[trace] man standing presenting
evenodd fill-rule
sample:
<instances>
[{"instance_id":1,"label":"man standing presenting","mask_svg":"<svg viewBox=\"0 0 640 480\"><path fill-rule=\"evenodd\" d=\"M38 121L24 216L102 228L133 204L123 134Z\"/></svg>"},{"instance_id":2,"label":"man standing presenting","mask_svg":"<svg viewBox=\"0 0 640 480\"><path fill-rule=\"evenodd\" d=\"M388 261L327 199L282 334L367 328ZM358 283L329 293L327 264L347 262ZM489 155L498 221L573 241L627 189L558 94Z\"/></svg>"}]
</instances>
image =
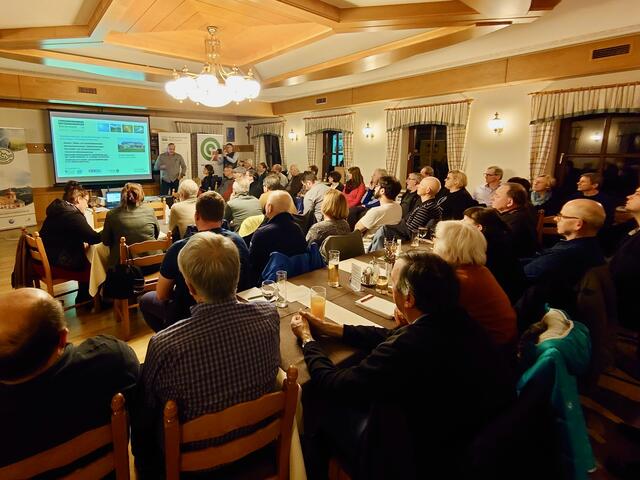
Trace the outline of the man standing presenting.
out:
<instances>
[{"instance_id":1,"label":"man standing presenting","mask_svg":"<svg viewBox=\"0 0 640 480\"><path fill-rule=\"evenodd\" d=\"M160 195L169 195L172 189L173 190L177 191L179 182L179 180L185 176L187 170L184 158L179 154L175 152L175 144L170 142L167 146L167 151L159 155L154 165L154 170L159 171L161 176L160 189Z\"/></svg>"},{"instance_id":2,"label":"man standing presenting","mask_svg":"<svg viewBox=\"0 0 640 480\"><path fill-rule=\"evenodd\" d=\"M503 170L497 166L488 166L484 174L485 181L486 183L477 187L472 196L478 203L487 207L491 206L494 193L500 187L503 174Z\"/></svg>"}]
</instances>

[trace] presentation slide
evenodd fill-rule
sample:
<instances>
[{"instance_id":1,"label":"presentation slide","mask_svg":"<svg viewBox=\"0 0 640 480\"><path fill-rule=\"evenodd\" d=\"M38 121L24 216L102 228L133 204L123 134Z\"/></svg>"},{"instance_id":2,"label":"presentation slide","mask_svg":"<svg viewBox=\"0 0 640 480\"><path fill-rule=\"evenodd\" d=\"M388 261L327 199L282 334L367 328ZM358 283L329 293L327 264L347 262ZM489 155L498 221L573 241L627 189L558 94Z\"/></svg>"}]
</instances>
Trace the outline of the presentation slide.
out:
<instances>
[{"instance_id":1,"label":"presentation slide","mask_svg":"<svg viewBox=\"0 0 640 480\"><path fill-rule=\"evenodd\" d=\"M63 183L72 180L92 184L148 180L152 178L150 152L149 117L138 116L49 111L55 175L55 183Z\"/></svg>"}]
</instances>

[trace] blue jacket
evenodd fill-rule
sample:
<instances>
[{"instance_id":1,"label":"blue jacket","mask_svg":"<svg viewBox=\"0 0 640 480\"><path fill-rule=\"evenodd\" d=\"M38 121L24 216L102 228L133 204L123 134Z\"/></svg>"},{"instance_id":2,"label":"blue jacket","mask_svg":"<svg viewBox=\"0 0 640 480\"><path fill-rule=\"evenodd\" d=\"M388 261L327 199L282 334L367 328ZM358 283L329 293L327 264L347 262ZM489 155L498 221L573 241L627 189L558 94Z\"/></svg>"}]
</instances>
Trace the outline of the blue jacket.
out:
<instances>
[{"instance_id":1,"label":"blue jacket","mask_svg":"<svg viewBox=\"0 0 640 480\"><path fill-rule=\"evenodd\" d=\"M313 270L323 268L325 264L318 247L317 243L313 242L310 246L308 252L296 255L290 257L279 252L272 252L270 256L269 261L262 272L262 280L271 280L276 281L276 272L280 270L286 270L288 278L294 277Z\"/></svg>"},{"instance_id":2,"label":"blue jacket","mask_svg":"<svg viewBox=\"0 0 640 480\"><path fill-rule=\"evenodd\" d=\"M595 461L589 440L578 391L576 377L585 374L589 367L591 352L591 343L588 329L585 325L569 320L561 310L551 309L543 319L553 330L548 339L543 339L536 345L531 345L524 353L524 362L530 366L522 375L517 385L518 395L530 380L542 376L552 384L550 403L555 417L556 440L559 446L562 461L567 477L577 480L588 480L588 472L595 468Z\"/></svg>"}]
</instances>

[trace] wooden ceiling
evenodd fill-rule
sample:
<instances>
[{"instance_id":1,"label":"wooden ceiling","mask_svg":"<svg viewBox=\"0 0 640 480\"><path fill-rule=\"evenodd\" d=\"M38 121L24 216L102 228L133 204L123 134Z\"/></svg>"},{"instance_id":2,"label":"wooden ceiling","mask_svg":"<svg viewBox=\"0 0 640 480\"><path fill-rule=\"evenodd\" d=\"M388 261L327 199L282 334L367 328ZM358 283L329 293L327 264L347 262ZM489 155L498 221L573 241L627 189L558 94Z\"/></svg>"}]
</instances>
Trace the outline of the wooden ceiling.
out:
<instances>
[{"instance_id":1,"label":"wooden ceiling","mask_svg":"<svg viewBox=\"0 0 640 480\"><path fill-rule=\"evenodd\" d=\"M365 6L342 8L317 0L85 0L95 6L89 19L75 24L0 29L0 58L34 64L64 66L77 70L84 66L138 74L137 80L159 86L171 76L171 66L191 65L192 70L205 61L204 41L208 25L219 27L222 63L227 65L256 66L259 75L261 63L336 35L378 31L381 39L387 31L418 29L415 34L355 51L337 52L330 58L315 62L310 58L303 67L292 62L276 74L261 79L265 88L302 84L307 81L333 78L379 69L399 60L439 49L481 36L513 24L532 22L556 6L561 0L471 0L429 1L422 3L398 3L394 0L382 6L362 0L357 3ZM29 16L29 2L24 2L24 15ZM91 54L82 54L82 47L91 48ZM56 8L57 2L48 2L49 8ZM77 46L73 53L68 50Z\"/></svg>"}]
</instances>

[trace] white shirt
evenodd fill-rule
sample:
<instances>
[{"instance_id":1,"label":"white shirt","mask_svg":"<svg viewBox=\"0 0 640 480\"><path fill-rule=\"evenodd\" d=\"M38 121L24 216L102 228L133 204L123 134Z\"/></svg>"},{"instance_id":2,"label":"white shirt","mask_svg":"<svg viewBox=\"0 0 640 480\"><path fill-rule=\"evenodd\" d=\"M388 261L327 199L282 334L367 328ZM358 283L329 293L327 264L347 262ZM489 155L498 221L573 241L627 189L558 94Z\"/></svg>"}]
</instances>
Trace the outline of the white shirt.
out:
<instances>
[{"instance_id":1,"label":"white shirt","mask_svg":"<svg viewBox=\"0 0 640 480\"><path fill-rule=\"evenodd\" d=\"M473 192L472 196L478 203L483 204L488 207L491 207L492 203L493 195L496 189L500 187L502 183L500 182L493 190L488 184L484 184L477 187Z\"/></svg>"},{"instance_id":2,"label":"white shirt","mask_svg":"<svg viewBox=\"0 0 640 480\"><path fill-rule=\"evenodd\" d=\"M394 225L400 223L402 219L402 208L400 204L394 202L382 204L380 206L369 209L363 217L358 222L367 229L366 236L372 236L381 227L385 225Z\"/></svg>"}]
</instances>

